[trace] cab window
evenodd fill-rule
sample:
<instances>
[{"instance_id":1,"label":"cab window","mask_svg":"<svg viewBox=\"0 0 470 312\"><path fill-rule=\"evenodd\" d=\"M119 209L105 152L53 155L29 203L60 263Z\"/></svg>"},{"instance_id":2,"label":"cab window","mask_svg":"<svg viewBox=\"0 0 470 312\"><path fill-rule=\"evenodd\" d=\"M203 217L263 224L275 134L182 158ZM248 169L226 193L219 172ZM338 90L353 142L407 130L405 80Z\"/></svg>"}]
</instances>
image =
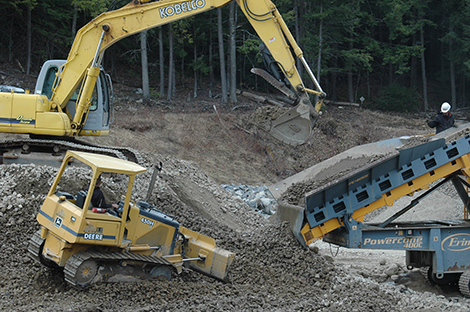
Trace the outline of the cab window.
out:
<instances>
[{"instance_id":1,"label":"cab window","mask_svg":"<svg viewBox=\"0 0 470 312\"><path fill-rule=\"evenodd\" d=\"M49 68L46 73L44 83L42 89L42 94L47 96L49 100L50 99L51 99L52 94L52 90L54 82L56 77L56 73L58 72L58 68L54 66Z\"/></svg>"},{"instance_id":2,"label":"cab window","mask_svg":"<svg viewBox=\"0 0 470 312\"><path fill-rule=\"evenodd\" d=\"M96 84L93 91L91 99L90 107L90 111L94 111L97 109L98 105L97 86L97 84ZM77 101L80 90L81 87L79 86L72 95L70 99L70 101L74 101L75 102Z\"/></svg>"}]
</instances>

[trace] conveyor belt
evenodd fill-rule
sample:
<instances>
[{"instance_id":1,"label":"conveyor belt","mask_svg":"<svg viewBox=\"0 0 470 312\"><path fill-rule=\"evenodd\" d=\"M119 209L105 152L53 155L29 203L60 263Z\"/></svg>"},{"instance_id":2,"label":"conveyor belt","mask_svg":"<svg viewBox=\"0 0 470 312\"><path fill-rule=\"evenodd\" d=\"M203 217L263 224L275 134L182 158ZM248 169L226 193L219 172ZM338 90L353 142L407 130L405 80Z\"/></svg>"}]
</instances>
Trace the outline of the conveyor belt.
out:
<instances>
[{"instance_id":1,"label":"conveyor belt","mask_svg":"<svg viewBox=\"0 0 470 312\"><path fill-rule=\"evenodd\" d=\"M375 162L350 174L342 179L321 187L306 195L306 204L304 225L301 231L301 235L307 244L342 226L346 227L348 231L357 230L357 224L363 220L364 215L385 205L391 205L397 199L426 187L431 183L458 171L470 167L470 134L446 145L444 140L438 140L403 150L392 156Z\"/></svg>"}]
</instances>

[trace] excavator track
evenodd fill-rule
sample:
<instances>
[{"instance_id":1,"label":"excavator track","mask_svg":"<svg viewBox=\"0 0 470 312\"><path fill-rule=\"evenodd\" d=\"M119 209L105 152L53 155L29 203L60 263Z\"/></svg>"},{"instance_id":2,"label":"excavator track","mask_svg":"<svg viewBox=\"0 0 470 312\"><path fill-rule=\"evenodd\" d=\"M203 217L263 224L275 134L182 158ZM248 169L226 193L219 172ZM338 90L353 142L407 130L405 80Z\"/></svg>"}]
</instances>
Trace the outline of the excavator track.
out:
<instances>
[{"instance_id":1,"label":"excavator track","mask_svg":"<svg viewBox=\"0 0 470 312\"><path fill-rule=\"evenodd\" d=\"M60 155L67 150L72 150L90 152L112 156L118 158L123 159L142 164L143 160L140 154L134 149L123 147L112 147L100 146L87 142L75 140L71 141L67 140L41 139L27 139L4 140L0 141L0 150L3 156L0 163L7 163L24 162L29 163L48 164L48 158L53 159ZM50 163L57 164L60 159L49 160ZM37 157L30 157L35 153L39 153L39 161ZM21 157L26 159L23 161L17 161Z\"/></svg>"},{"instance_id":2,"label":"excavator track","mask_svg":"<svg viewBox=\"0 0 470 312\"><path fill-rule=\"evenodd\" d=\"M128 147L104 146L99 145L88 142L77 140L75 140L76 143L85 146L92 148L111 150L114 150L119 152L128 160L134 162L138 164L143 164L144 162L143 158L137 150Z\"/></svg>"},{"instance_id":3,"label":"excavator track","mask_svg":"<svg viewBox=\"0 0 470 312\"><path fill-rule=\"evenodd\" d=\"M135 279L148 279L153 278L167 280L171 279L171 273L173 266L170 262L163 258L124 252L115 252L109 253L94 251L82 251L71 256L67 261L64 270L65 280L73 286L86 288L96 283L101 282L128 281ZM128 265L128 262L137 262L142 265L134 266ZM154 269L148 272L148 268Z\"/></svg>"}]
</instances>

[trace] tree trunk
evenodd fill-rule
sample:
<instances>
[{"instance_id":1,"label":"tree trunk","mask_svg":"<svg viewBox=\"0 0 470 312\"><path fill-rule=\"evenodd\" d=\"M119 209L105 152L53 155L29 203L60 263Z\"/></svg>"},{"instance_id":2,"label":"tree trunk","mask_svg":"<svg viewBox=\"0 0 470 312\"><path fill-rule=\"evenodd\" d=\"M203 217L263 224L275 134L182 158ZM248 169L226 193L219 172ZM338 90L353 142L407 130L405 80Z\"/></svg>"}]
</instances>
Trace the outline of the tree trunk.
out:
<instances>
[{"instance_id":1,"label":"tree trunk","mask_svg":"<svg viewBox=\"0 0 470 312\"><path fill-rule=\"evenodd\" d=\"M449 42L449 54L451 55L450 64L450 70L451 90L451 97L452 105L454 105L454 107L457 107L456 92L455 73L455 68L454 63L452 59L453 51L453 40L451 36L450 35ZM453 30L453 26L452 21L450 27L450 31L452 34Z\"/></svg>"},{"instance_id":2,"label":"tree trunk","mask_svg":"<svg viewBox=\"0 0 470 312\"><path fill-rule=\"evenodd\" d=\"M412 56L411 59L411 64L410 83L410 87L411 89L415 89L417 85L417 75L418 69L417 71L418 64L416 56ZM412 45L415 46L417 45L417 35L415 32L412 36Z\"/></svg>"},{"instance_id":3,"label":"tree trunk","mask_svg":"<svg viewBox=\"0 0 470 312\"><path fill-rule=\"evenodd\" d=\"M195 65L193 69L194 77L194 89L193 98L196 98L197 96L197 90L198 86L197 79L198 79L196 63L197 63L197 53L196 40L194 40L193 45L193 55L194 63ZM195 25L193 31L195 38L196 33L195 29Z\"/></svg>"},{"instance_id":4,"label":"tree trunk","mask_svg":"<svg viewBox=\"0 0 470 312\"><path fill-rule=\"evenodd\" d=\"M76 33L77 19L78 13L78 9L76 3L74 6L73 15L72 26L71 33L72 31L72 36L75 37Z\"/></svg>"},{"instance_id":5,"label":"tree trunk","mask_svg":"<svg viewBox=\"0 0 470 312\"><path fill-rule=\"evenodd\" d=\"M466 79L465 75L462 75L462 92L460 96L462 104L462 107L466 107L466 91L465 93L466 88L465 87Z\"/></svg>"},{"instance_id":6,"label":"tree trunk","mask_svg":"<svg viewBox=\"0 0 470 312\"><path fill-rule=\"evenodd\" d=\"M165 93L165 86L164 81L165 83L164 66L164 60L163 41L163 30L161 25L159 28L159 53L160 81L160 97L164 97Z\"/></svg>"},{"instance_id":7,"label":"tree trunk","mask_svg":"<svg viewBox=\"0 0 470 312\"><path fill-rule=\"evenodd\" d=\"M173 82L174 76L173 78L174 73L173 68L173 52L174 54L173 47L173 42L172 27L172 23L169 23L169 68L168 83L167 100L171 100L174 91L173 88Z\"/></svg>"},{"instance_id":8,"label":"tree trunk","mask_svg":"<svg viewBox=\"0 0 470 312\"><path fill-rule=\"evenodd\" d=\"M10 22L10 31L9 35L8 52L8 61L11 62L13 57L13 47L14 43L13 38L14 22L14 18L12 18Z\"/></svg>"},{"instance_id":9,"label":"tree trunk","mask_svg":"<svg viewBox=\"0 0 470 312\"><path fill-rule=\"evenodd\" d=\"M31 18L31 1L29 1L27 7L27 54L26 74L28 74L29 76L31 64L31 39L32 35Z\"/></svg>"},{"instance_id":10,"label":"tree trunk","mask_svg":"<svg viewBox=\"0 0 470 312\"><path fill-rule=\"evenodd\" d=\"M209 87L208 94L209 98L212 98L212 92L214 77L213 67L213 63L214 62L210 61L209 78ZM213 58L213 51L212 47L213 35L212 28L210 29L209 44L209 59L212 60ZM213 21L213 17L211 14L211 24Z\"/></svg>"},{"instance_id":11,"label":"tree trunk","mask_svg":"<svg viewBox=\"0 0 470 312\"><path fill-rule=\"evenodd\" d=\"M454 107L457 107L457 100L455 82L455 70L454 61L452 60L452 56L454 53L454 41L450 35L449 40L449 55L451 55L450 64L450 89L452 96L452 105L454 105ZM451 34L454 30L454 26L451 21L449 32L450 30Z\"/></svg>"},{"instance_id":12,"label":"tree trunk","mask_svg":"<svg viewBox=\"0 0 470 312\"><path fill-rule=\"evenodd\" d=\"M337 70L336 70L338 67L338 58L334 54L332 58L333 65L333 69L334 69L331 73L331 91L332 89L331 95L329 98L336 102L337 98Z\"/></svg>"},{"instance_id":13,"label":"tree trunk","mask_svg":"<svg viewBox=\"0 0 470 312\"><path fill-rule=\"evenodd\" d=\"M322 32L323 24L323 20L321 17L320 21L319 32L319 48L318 52L317 71L317 80L319 84L320 82L321 65L322 49L322 39L323 41ZM323 1L321 1L320 8L320 13L322 16L323 10Z\"/></svg>"},{"instance_id":14,"label":"tree trunk","mask_svg":"<svg viewBox=\"0 0 470 312\"><path fill-rule=\"evenodd\" d=\"M147 99L150 98L149 89L149 82L148 69L147 48L147 31L145 30L140 33L141 43L141 52L142 74L142 80L143 98Z\"/></svg>"},{"instance_id":15,"label":"tree trunk","mask_svg":"<svg viewBox=\"0 0 470 312\"><path fill-rule=\"evenodd\" d=\"M223 37L222 16L222 12L221 8L217 8L218 28L218 45L219 49L220 67L220 71L222 95L222 103L225 103L224 104L228 102L227 91L226 71L225 64L225 57L224 46Z\"/></svg>"},{"instance_id":16,"label":"tree trunk","mask_svg":"<svg viewBox=\"0 0 470 312\"><path fill-rule=\"evenodd\" d=\"M236 92L236 38L235 33L236 27L235 22L236 8L235 3L233 0L230 4L230 14L229 18L230 30L230 102L233 104L237 103Z\"/></svg>"},{"instance_id":17,"label":"tree trunk","mask_svg":"<svg viewBox=\"0 0 470 312\"><path fill-rule=\"evenodd\" d=\"M454 105L455 109L457 106L457 102L456 97L457 99L456 92L455 73L455 67L454 62L451 61L450 64L450 69L451 87L451 91L452 105ZM452 49L451 50L452 52Z\"/></svg>"},{"instance_id":18,"label":"tree trunk","mask_svg":"<svg viewBox=\"0 0 470 312\"><path fill-rule=\"evenodd\" d=\"M392 85L393 83L394 71L393 67L394 68L392 63L390 62L388 67L389 73L389 85ZM391 40L389 38L389 45L390 47L394 45L393 44Z\"/></svg>"},{"instance_id":19,"label":"tree trunk","mask_svg":"<svg viewBox=\"0 0 470 312\"><path fill-rule=\"evenodd\" d=\"M185 83L185 56L183 55L181 59L181 78L182 88L184 89L186 88Z\"/></svg>"},{"instance_id":20,"label":"tree trunk","mask_svg":"<svg viewBox=\"0 0 470 312\"><path fill-rule=\"evenodd\" d=\"M423 27L421 24L420 31L420 40L423 47L423 51L421 53L421 67L422 75L423 91L424 111L426 112L428 109L427 85L426 67L425 64L424 43L424 32Z\"/></svg>"},{"instance_id":21,"label":"tree trunk","mask_svg":"<svg viewBox=\"0 0 470 312\"><path fill-rule=\"evenodd\" d=\"M348 73L348 94L349 102L354 103L353 81L352 63L350 60L351 64L349 64ZM349 47L352 51L353 48L353 36L352 29L350 35L350 40Z\"/></svg>"}]
</instances>

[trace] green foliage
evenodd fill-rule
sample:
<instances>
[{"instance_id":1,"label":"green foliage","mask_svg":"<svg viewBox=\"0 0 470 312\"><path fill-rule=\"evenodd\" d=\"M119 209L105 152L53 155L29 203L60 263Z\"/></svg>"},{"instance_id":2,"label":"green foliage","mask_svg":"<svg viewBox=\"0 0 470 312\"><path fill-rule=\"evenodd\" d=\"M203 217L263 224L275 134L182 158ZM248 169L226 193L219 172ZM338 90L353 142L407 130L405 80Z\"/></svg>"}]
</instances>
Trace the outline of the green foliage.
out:
<instances>
[{"instance_id":1,"label":"green foliage","mask_svg":"<svg viewBox=\"0 0 470 312\"><path fill-rule=\"evenodd\" d=\"M409 88L404 87L397 84L393 84L382 88L380 93L380 97L373 102L373 108L385 111L406 112L415 112L419 111L420 107L420 102L418 96L415 91Z\"/></svg>"},{"instance_id":2,"label":"green foliage","mask_svg":"<svg viewBox=\"0 0 470 312\"><path fill-rule=\"evenodd\" d=\"M346 64L350 64L348 66L354 70L358 70L362 68L371 73L372 69L371 63L373 59L372 55L368 52L361 49L351 49L347 50L340 51L339 55L345 60Z\"/></svg>"},{"instance_id":3,"label":"green foliage","mask_svg":"<svg viewBox=\"0 0 470 312\"><path fill-rule=\"evenodd\" d=\"M199 71L203 74L206 75L209 73L210 67L205 61L206 60L204 55L202 55L195 61L193 61L188 65L192 68L197 71Z\"/></svg>"},{"instance_id":4,"label":"green foliage","mask_svg":"<svg viewBox=\"0 0 470 312\"><path fill-rule=\"evenodd\" d=\"M242 54L245 55L255 55L255 58L257 63L261 63L262 61L261 53L260 52L259 47L262 41L258 38L249 38L243 42L243 44L237 47L237 52Z\"/></svg>"},{"instance_id":5,"label":"green foliage","mask_svg":"<svg viewBox=\"0 0 470 312\"><path fill-rule=\"evenodd\" d=\"M410 62L412 57L419 57L421 54L423 48L418 45L414 46L402 45L395 45L393 50L391 49L386 49L384 54L383 63L384 65L390 63L396 65L395 74L403 74L410 71L411 67L411 63Z\"/></svg>"},{"instance_id":6,"label":"green foliage","mask_svg":"<svg viewBox=\"0 0 470 312\"><path fill-rule=\"evenodd\" d=\"M160 97L160 93L155 89L153 88L149 88L149 93L151 98L159 99L158 98Z\"/></svg>"},{"instance_id":7,"label":"green foliage","mask_svg":"<svg viewBox=\"0 0 470 312\"><path fill-rule=\"evenodd\" d=\"M172 29L174 36L174 38L178 41L176 42L182 43L186 42L190 44L194 43L193 33L192 35L193 24L195 19L194 17L190 17L188 18L176 21L172 23Z\"/></svg>"},{"instance_id":8,"label":"green foliage","mask_svg":"<svg viewBox=\"0 0 470 312\"><path fill-rule=\"evenodd\" d=\"M70 10L70 1L54 0L50 0L48 1L44 1L39 5L37 5L31 13L32 17L32 25L33 38L36 38L36 42L43 50L47 47L55 47L57 50L50 50L45 53L48 58L54 57L57 58L66 58L68 51L73 40L73 35L71 31L71 22L73 14L73 10ZM35 49L36 54L39 50Z\"/></svg>"},{"instance_id":9,"label":"green foliage","mask_svg":"<svg viewBox=\"0 0 470 312\"><path fill-rule=\"evenodd\" d=\"M111 2L112 1L92 0L72 0L72 5L76 6L79 11L84 12L88 14L93 18L106 11L107 8Z\"/></svg>"},{"instance_id":10,"label":"green foliage","mask_svg":"<svg viewBox=\"0 0 470 312\"><path fill-rule=\"evenodd\" d=\"M333 89L343 101L347 95L348 74L352 73L355 96L362 94L372 100L379 97L379 89L384 92L376 102L379 109L404 110L408 105L401 106L397 104L407 94L416 94L408 88L398 96L392 95L399 86L411 86L421 95L421 55L426 57L426 74L429 82L433 84L433 97L450 98L450 64L454 65L456 75L457 91L462 99L468 98L468 86L470 82L470 24L470 0L433 1L429 0L384 0L380 1L352 0L272 0L294 36L311 68L316 73L317 60L321 58L321 84L327 94L334 94ZM97 0L0 0L2 11L2 22L0 26L0 62L14 62L15 58L24 65L26 57L26 43L27 7L31 6L32 32L32 63L37 69L46 58L66 58L73 39L71 31L75 12L78 29L106 10L113 2L118 4L111 11L126 5L129 1ZM217 10L210 10L204 13L170 23L174 40L174 56L177 75L182 75L181 70L191 71L196 69L201 75L208 75L211 64L215 79L220 72L217 36ZM237 8L237 79L240 84L252 83L251 88L259 81L249 74L251 67L263 67L259 49L260 40L241 10ZM140 46L138 37L129 37L117 42L107 53L105 59L108 66L131 65L135 80L139 74L140 56ZM161 43L164 50L164 66L168 66L168 35L169 25L163 25L163 42L159 42L158 32L150 30L148 34L148 54L152 78L159 79L159 48ZM223 15L223 29L225 44L225 57L228 57L228 5L221 8ZM424 42L420 40L421 28L424 33ZM392 81L396 85L385 88ZM304 71L305 80L310 80ZM198 54L194 62L194 52Z\"/></svg>"}]
</instances>

